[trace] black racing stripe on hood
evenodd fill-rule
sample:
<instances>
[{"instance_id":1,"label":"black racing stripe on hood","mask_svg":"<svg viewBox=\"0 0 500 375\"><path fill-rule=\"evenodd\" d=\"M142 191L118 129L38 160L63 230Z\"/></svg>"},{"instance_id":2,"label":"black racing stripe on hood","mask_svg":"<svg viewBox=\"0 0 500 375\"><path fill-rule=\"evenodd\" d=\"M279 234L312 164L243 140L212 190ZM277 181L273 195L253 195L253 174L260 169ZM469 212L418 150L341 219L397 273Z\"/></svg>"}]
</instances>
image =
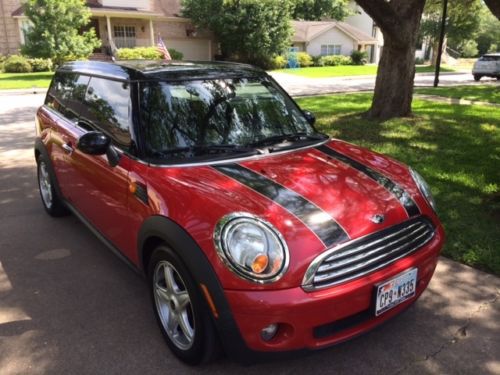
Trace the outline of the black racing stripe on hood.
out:
<instances>
[{"instance_id":1,"label":"black racing stripe on hood","mask_svg":"<svg viewBox=\"0 0 500 375\"><path fill-rule=\"evenodd\" d=\"M387 190L399 201L406 211L409 217L415 216L420 214L420 210L415 202L407 192L400 186L387 177L365 165L327 146L323 145L315 148L319 151L348 165L364 174L372 179L382 186Z\"/></svg>"},{"instance_id":2,"label":"black racing stripe on hood","mask_svg":"<svg viewBox=\"0 0 500 375\"><path fill-rule=\"evenodd\" d=\"M328 219L318 220L318 215L324 214L324 211L297 193L275 182L268 178L238 164L213 165L212 167L216 170L261 194L283 207L299 219L312 231L321 239L325 246L329 247L333 245L350 239L342 227L328 215Z\"/></svg>"}]
</instances>

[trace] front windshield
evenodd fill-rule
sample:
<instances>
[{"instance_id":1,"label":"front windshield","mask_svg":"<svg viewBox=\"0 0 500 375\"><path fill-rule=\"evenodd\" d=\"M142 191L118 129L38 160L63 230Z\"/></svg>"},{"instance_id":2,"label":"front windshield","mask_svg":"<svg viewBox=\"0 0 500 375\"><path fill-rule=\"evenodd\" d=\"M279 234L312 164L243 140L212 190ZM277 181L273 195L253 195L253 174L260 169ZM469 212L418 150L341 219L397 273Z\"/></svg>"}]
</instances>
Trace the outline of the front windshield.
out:
<instances>
[{"instance_id":1,"label":"front windshield","mask_svg":"<svg viewBox=\"0 0 500 375\"><path fill-rule=\"evenodd\" d=\"M154 159L183 159L197 157L207 157L207 152L193 152L207 149L212 146L254 149L263 140L298 134L312 137L317 134L294 103L277 88L275 84L265 77L241 78L211 79L179 82L142 82L141 87L141 120L146 142L148 157Z\"/></svg>"}]
</instances>

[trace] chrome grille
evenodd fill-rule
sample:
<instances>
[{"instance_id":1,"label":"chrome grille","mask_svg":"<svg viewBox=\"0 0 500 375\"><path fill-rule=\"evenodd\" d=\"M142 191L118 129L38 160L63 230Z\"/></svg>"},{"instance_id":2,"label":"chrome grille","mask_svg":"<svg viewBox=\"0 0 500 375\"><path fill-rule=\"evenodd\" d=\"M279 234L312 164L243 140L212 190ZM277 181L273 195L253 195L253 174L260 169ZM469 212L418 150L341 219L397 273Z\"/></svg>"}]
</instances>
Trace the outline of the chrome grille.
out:
<instances>
[{"instance_id":1,"label":"chrome grille","mask_svg":"<svg viewBox=\"0 0 500 375\"><path fill-rule=\"evenodd\" d=\"M315 290L345 282L363 276L387 265L414 252L429 242L434 235L435 228L429 220L423 217L418 217L367 236L349 242L327 251L315 259L307 270L303 283L303 288L307 291Z\"/></svg>"}]
</instances>

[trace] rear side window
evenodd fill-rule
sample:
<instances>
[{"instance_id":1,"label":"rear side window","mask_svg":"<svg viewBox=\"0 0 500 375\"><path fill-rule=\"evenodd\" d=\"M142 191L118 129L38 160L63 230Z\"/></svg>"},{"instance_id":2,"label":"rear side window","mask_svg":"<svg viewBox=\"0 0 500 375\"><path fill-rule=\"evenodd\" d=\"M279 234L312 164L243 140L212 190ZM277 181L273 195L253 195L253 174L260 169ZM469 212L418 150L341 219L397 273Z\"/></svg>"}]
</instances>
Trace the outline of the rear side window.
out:
<instances>
[{"instance_id":1,"label":"rear side window","mask_svg":"<svg viewBox=\"0 0 500 375\"><path fill-rule=\"evenodd\" d=\"M114 144L122 147L128 149L131 144L130 126L131 122L131 110L130 83L109 80L101 78L92 77L85 95L85 106L81 120L89 123L90 127L95 128L103 132L112 138Z\"/></svg>"},{"instance_id":2,"label":"rear side window","mask_svg":"<svg viewBox=\"0 0 500 375\"><path fill-rule=\"evenodd\" d=\"M70 120L75 121L77 120L82 109L82 106L90 77L73 73L66 73L62 72L56 74L49 90L45 104L54 109Z\"/></svg>"},{"instance_id":3,"label":"rear side window","mask_svg":"<svg viewBox=\"0 0 500 375\"><path fill-rule=\"evenodd\" d=\"M480 58L479 61L500 61L500 54L499 56L493 55L485 55Z\"/></svg>"}]
</instances>

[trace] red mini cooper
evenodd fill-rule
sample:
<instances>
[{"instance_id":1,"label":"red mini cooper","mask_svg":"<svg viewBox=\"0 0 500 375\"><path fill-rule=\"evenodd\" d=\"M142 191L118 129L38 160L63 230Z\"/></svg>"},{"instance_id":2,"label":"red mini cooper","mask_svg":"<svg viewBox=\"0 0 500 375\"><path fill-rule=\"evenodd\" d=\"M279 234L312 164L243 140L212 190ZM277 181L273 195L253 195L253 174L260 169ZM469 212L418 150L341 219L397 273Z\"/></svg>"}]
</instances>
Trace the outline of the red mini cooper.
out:
<instances>
[{"instance_id":1,"label":"red mini cooper","mask_svg":"<svg viewBox=\"0 0 500 375\"><path fill-rule=\"evenodd\" d=\"M147 278L156 317L168 346L178 358L193 365L209 361L222 351L243 362L280 353L323 348L364 333L403 311L419 297L431 279L445 237L429 188L417 172L392 159L320 133L314 127L315 116L301 109L266 72L243 64L135 61L119 63L79 62L63 65L56 73L43 106L37 111L35 152L41 196L46 212L55 217L71 212L80 218L103 242Z\"/></svg>"}]
</instances>

